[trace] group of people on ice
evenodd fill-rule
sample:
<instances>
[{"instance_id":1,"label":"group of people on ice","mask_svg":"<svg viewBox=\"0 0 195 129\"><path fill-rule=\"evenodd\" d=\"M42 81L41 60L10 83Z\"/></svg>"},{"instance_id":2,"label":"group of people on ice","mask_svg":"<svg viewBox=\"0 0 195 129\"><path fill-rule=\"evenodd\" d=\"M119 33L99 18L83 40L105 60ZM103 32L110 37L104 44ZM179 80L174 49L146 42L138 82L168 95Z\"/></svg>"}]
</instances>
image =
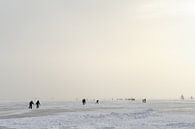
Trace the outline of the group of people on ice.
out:
<instances>
[{"instance_id":1,"label":"group of people on ice","mask_svg":"<svg viewBox=\"0 0 195 129\"><path fill-rule=\"evenodd\" d=\"M32 109L34 104L35 103L31 100L29 103L29 109ZM36 105L37 110L40 106L41 105L39 100L37 100L35 104L36 104Z\"/></svg>"},{"instance_id":2,"label":"group of people on ice","mask_svg":"<svg viewBox=\"0 0 195 129\"><path fill-rule=\"evenodd\" d=\"M82 104L85 105L86 103L86 99L82 99ZM94 103L99 104L99 100L95 100L97 101Z\"/></svg>"},{"instance_id":3,"label":"group of people on ice","mask_svg":"<svg viewBox=\"0 0 195 129\"><path fill-rule=\"evenodd\" d=\"M86 99L82 99L82 104L85 105L86 103ZM142 103L147 103L145 102L147 101L145 97L143 100L142 98ZM94 103L99 104L99 100L95 100L97 101ZM136 99L132 100L135 101L135 100Z\"/></svg>"},{"instance_id":4,"label":"group of people on ice","mask_svg":"<svg viewBox=\"0 0 195 129\"><path fill-rule=\"evenodd\" d=\"M34 104L35 103L31 100L29 103L29 109L32 109ZM36 104L36 105L37 110L40 106L41 105L39 100L37 100L35 104ZM85 105L86 103L86 99L82 99L82 104ZM146 99L142 99L142 103L146 103ZM99 104L99 100L95 100L97 101L94 103Z\"/></svg>"}]
</instances>

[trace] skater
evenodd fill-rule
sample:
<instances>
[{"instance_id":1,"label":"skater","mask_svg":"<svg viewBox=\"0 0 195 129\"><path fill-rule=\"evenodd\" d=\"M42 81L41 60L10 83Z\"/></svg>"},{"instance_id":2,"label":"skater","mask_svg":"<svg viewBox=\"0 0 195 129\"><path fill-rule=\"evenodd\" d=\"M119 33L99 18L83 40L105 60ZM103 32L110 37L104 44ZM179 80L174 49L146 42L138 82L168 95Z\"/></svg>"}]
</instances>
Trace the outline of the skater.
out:
<instances>
[{"instance_id":1,"label":"skater","mask_svg":"<svg viewBox=\"0 0 195 129\"><path fill-rule=\"evenodd\" d=\"M82 104L85 105L86 103L86 99L82 99Z\"/></svg>"},{"instance_id":2,"label":"skater","mask_svg":"<svg viewBox=\"0 0 195 129\"><path fill-rule=\"evenodd\" d=\"M40 103L38 99L36 103L36 108L38 109L40 105Z\"/></svg>"},{"instance_id":3,"label":"skater","mask_svg":"<svg viewBox=\"0 0 195 129\"><path fill-rule=\"evenodd\" d=\"M96 100L96 104L99 104L99 100Z\"/></svg>"},{"instance_id":4,"label":"skater","mask_svg":"<svg viewBox=\"0 0 195 129\"><path fill-rule=\"evenodd\" d=\"M29 103L29 109L32 109L32 107L34 104L35 103L31 100Z\"/></svg>"}]
</instances>

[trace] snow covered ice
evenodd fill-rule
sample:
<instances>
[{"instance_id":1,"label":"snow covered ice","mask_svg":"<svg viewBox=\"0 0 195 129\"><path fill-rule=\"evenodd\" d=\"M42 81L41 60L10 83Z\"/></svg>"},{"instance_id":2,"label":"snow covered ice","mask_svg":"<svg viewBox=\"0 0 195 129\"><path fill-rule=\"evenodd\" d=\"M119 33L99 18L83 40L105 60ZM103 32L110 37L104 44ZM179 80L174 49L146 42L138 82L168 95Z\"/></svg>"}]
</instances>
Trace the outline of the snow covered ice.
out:
<instances>
[{"instance_id":1,"label":"snow covered ice","mask_svg":"<svg viewBox=\"0 0 195 129\"><path fill-rule=\"evenodd\" d=\"M139 101L134 102L126 101L103 101L98 104L94 104L96 103L91 101L83 106L80 101L68 102L42 102L41 109L35 109L31 110L27 109L29 103L21 103L14 102L0 103L0 129L195 129L195 101L182 101L154 100L148 102L144 104Z\"/></svg>"}]
</instances>

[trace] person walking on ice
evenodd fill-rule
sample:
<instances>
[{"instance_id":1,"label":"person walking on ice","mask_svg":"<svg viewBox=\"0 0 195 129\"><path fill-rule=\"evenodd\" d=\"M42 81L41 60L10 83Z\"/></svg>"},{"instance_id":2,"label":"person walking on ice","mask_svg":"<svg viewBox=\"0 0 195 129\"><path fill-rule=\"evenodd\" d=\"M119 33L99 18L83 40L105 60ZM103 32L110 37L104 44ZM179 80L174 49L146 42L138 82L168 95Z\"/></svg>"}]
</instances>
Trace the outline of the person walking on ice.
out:
<instances>
[{"instance_id":1,"label":"person walking on ice","mask_svg":"<svg viewBox=\"0 0 195 129\"><path fill-rule=\"evenodd\" d=\"M36 108L38 109L40 106L40 101L38 99L36 103Z\"/></svg>"},{"instance_id":2,"label":"person walking on ice","mask_svg":"<svg viewBox=\"0 0 195 129\"><path fill-rule=\"evenodd\" d=\"M86 103L86 99L82 99L82 104L85 105Z\"/></svg>"},{"instance_id":3,"label":"person walking on ice","mask_svg":"<svg viewBox=\"0 0 195 129\"><path fill-rule=\"evenodd\" d=\"M29 103L29 109L32 109L32 107L34 104L35 103L31 100Z\"/></svg>"}]
</instances>

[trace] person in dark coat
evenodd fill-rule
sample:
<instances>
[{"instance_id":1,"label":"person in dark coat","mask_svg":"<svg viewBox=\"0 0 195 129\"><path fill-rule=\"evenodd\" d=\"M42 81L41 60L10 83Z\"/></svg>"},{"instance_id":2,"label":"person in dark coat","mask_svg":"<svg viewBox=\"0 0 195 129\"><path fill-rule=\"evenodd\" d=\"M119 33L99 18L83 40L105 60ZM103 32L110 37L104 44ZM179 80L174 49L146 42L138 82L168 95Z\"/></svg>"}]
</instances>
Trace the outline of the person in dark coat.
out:
<instances>
[{"instance_id":1,"label":"person in dark coat","mask_svg":"<svg viewBox=\"0 0 195 129\"><path fill-rule=\"evenodd\" d=\"M86 103L86 99L82 99L82 104L85 105Z\"/></svg>"},{"instance_id":2,"label":"person in dark coat","mask_svg":"<svg viewBox=\"0 0 195 129\"><path fill-rule=\"evenodd\" d=\"M146 98L144 99L142 99L142 103L146 103Z\"/></svg>"},{"instance_id":3,"label":"person in dark coat","mask_svg":"<svg viewBox=\"0 0 195 129\"><path fill-rule=\"evenodd\" d=\"M96 104L99 104L99 100L96 100Z\"/></svg>"},{"instance_id":4,"label":"person in dark coat","mask_svg":"<svg viewBox=\"0 0 195 129\"><path fill-rule=\"evenodd\" d=\"M29 103L29 109L32 109L32 107L34 104L35 103L31 100Z\"/></svg>"},{"instance_id":5,"label":"person in dark coat","mask_svg":"<svg viewBox=\"0 0 195 129\"><path fill-rule=\"evenodd\" d=\"M40 104L40 101L38 99L36 103L36 108L39 108Z\"/></svg>"}]
</instances>

